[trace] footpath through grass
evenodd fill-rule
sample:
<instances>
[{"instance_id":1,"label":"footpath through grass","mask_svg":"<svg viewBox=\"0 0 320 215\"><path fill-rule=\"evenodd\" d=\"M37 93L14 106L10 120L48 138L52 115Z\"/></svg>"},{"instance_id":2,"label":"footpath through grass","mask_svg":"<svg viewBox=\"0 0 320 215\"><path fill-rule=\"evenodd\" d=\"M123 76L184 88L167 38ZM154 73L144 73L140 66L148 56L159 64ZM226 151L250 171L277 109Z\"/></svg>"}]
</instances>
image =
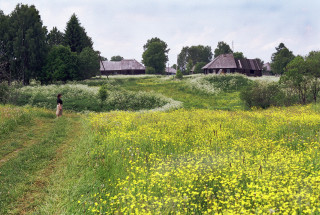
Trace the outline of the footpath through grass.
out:
<instances>
[{"instance_id":1,"label":"footpath through grass","mask_svg":"<svg viewBox=\"0 0 320 215\"><path fill-rule=\"evenodd\" d=\"M66 114L62 118L57 119L53 111L49 111L37 108L19 108L11 106L0 106L1 113L0 117L2 123L0 141L0 214L25 214L34 212L40 204L46 204L49 186L52 182L50 178L54 173L58 171L56 163L63 157L67 157L67 153L64 149L70 144L75 143L83 134L79 116L72 114ZM52 215L58 209L54 209ZM27 119L22 121L21 117Z\"/></svg>"}]
</instances>

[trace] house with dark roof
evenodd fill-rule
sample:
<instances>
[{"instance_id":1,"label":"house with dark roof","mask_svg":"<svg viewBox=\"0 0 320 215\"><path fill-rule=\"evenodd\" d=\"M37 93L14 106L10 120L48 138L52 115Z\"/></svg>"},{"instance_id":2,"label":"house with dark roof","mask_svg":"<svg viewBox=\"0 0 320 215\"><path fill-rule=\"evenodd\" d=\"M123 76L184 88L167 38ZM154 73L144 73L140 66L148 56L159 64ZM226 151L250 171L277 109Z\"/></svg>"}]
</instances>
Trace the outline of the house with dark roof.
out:
<instances>
[{"instance_id":1,"label":"house with dark roof","mask_svg":"<svg viewBox=\"0 0 320 215\"><path fill-rule=\"evenodd\" d=\"M201 69L203 69L205 74L211 73L218 74L235 73L239 73L244 74L248 76L262 76L262 69L260 65L256 59L235 59L233 55L234 54L222 54L215 58L210 62Z\"/></svg>"},{"instance_id":2,"label":"house with dark roof","mask_svg":"<svg viewBox=\"0 0 320 215\"><path fill-rule=\"evenodd\" d=\"M100 71L102 75L115 75L119 74L130 75L145 74L145 67L140 63L134 59L125 59L121 61L104 61L100 62Z\"/></svg>"}]
</instances>

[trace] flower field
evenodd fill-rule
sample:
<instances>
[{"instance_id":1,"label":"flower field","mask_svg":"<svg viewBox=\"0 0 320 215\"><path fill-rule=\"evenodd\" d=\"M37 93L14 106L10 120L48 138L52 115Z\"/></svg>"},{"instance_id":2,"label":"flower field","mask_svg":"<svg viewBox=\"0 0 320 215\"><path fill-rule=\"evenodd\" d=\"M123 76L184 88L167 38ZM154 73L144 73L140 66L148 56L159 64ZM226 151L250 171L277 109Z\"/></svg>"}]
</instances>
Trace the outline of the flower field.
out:
<instances>
[{"instance_id":1,"label":"flower field","mask_svg":"<svg viewBox=\"0 0 320 215\"><path fill-rule=\"evenodd\" d=\"M92 143L89 155L94 163L97 174L107 178L94 195L84 193L78 201L79 207L94 213L129 214L264 214L320 214L320 152L319 148L320 114L312 110L310 106L295 106L287 108L271 108L267 110L239 111L195 110L178 110L170 112L149 112L145 113L129 112L116 112L90 114L91 127L97 139Z\"/></svg>"}]
</instances>

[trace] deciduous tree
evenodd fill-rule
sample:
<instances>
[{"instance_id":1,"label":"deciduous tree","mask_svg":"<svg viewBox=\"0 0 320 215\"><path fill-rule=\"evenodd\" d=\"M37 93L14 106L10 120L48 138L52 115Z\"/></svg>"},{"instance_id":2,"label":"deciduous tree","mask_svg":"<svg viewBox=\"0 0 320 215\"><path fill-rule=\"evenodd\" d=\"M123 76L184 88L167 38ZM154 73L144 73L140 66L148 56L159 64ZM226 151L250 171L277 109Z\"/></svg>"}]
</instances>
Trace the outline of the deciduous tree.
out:
<instances>
[{"instance_id":1,"label":"deciduous tree","mask_svg":"<svg viewBox=\"0 0 320 215\"><path fill-rule=\"evenodd\" d=\"M297 56L287 65L284 73L281 77L280 81L286 85L288 87L289 87L297 92L299 96L299 98L302 104L306 104L306 100L308 92L308 86L312 77L310 73L308 73L308 67L306 62L304 58L300 56Z\"/></svg>"},{"instance_id":2,"label":"deciduous tree","mask_svg":"<svg viewBox=\"0 0 320 215\"><path fill-rule=\"evenodd\" d=\"M122 56L118 55L116 56L112 56L110 61L120 61L124 59Z\"/></svg>"},{"instance_id":3,"label":"deciduous tree","mask_svg":"<svg viewBox=\"0 0 320 215\"><path fill-rule=\"evenodd\" d=\"M307 65L308 69L308 74L309 72L312 77L311 82L311 90L313 97L314 102L316 103L317 101L317 97L320 90L320 52L318 51L311 51L307 57L306 60Z\"/></svg>"},{"instance_id":4,"label":"deciduous tree","mask_svg":"<svg viewBox=\"0 0 320 215\"><path fill-rule=\"evenodd\" d=\"M74 80L78 79L79 73L78 75L79 69L79 62L77 54L71 51L69 47L65 47L65 46L60 45L58 46L54 46L50 51L47 58L45 67L44 68L44 73L38 78L42 81L40 82L45 84L50 83L57 81L62 81L64 82L68 80Z\"/></svg>"},{"instance_id":5,"label":"deciduous tree","mask_svg":"<svg viewBox=\"0 0 320 215\"><path fill-rule=\"evenodd\" d=\"M242 52L234 52L233 55L236 60L240 59L244 59L245 58Z\"/></svg>"},{"instance_id":6,"label":"deciduous tree","mask_svg":"<svg viewBox=\"0 0 320 215\"><path fill-rule=\"evenodd\" d=\"M150 67L154 69L156 74L164 74L166 66L166 62L168 61L168 55L169 49L167 48L167 44L163 41L156 37L149 40L147 42L144 46L144 51L142 57L142 61L146 67Z\"/></svg>"},{"instance_id":7,"label":"deciduous tree","mask_svg":"<svg viewBox=\"0 0 320 215\"><path fill-rule=\"evenodd\" d=\"M96 52L92 49L88 47L85 47L79 55L79 74L76 79L78 80L82 80L90 78L95 76L98 75L100 67L99 58L99 56L97 52Z\"/></svg>"},{"instance_id":8,"label":"deciduous tree","mask_svg":"<svg viewBox=\"0 0 320 215\"><path fill-rule=\"evenodd\" d=\"M216 57L222 54L226 54L233 53L233 52L229 45L226 43L222 41L218 42L218 43L217 47L214 52L214 57Z\"/></svg>"},{"instance_id":9,"label":"deciduous tree","mask_svg":"<svg viewBox=\"0 0 320 215\"><path fill-rule=\"evenodd\" d=\"M271 60L272 60L271 64L271 68L274 73L277 74L283 74L287 65L288 65L290 61L294 59L295 57L291 51L282 43L280 43L278 47L274 48L276 49L276 52L272 54Z\"/></svg>"},{"instance_id":10,"label":"deciduous tree","mask_svg":"<svg viewBox=\"0 0 320 215\"><path fill-rule=\"evenodd\" d=\"M179 55L178 56L178 66L179 68L183 68L183 70L186 70L189 63L191 60L192 67L198 63L201 62L209 63L212 58L212 51L210 46L197 45L199 46L183 47Z\"/></svg>"}]
</instances>

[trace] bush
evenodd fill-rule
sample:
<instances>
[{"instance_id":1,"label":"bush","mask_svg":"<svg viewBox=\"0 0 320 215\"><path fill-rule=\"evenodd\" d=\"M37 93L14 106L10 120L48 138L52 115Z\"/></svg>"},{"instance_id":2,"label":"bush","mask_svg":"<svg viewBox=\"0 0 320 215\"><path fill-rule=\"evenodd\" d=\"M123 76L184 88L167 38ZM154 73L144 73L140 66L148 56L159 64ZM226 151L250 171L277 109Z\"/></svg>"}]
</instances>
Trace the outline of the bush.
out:
<instances>
[{"instance_id":1,"label":"bush","mask_svg":"<svg viewBox=\"0 0 320 215\"><path fill-rule=\"evenodd\" d=\"M203 67L208 63L202 62L198 62L195 66L194 70L194 74L198 74L203 73L202 67Z\"/></svg>"},{"instance_id":2,"label":"bush","mask_svg":"<svg viewBox=\"0 0 320 215\"><path fill-rule=\"evenodd\" d=\"M285 105L286 96L284 92L281 88L279 84L274 82L270 83L264 82L254 82L254 83L242 89L240 93L240 98L245 102L248 107L256 107L267 108L271 106L280 106Z\"/></svg>"},{"instance_id":3,"label":"bush","mask_svg":"<svg viewBox=\"0 0 320 215\"><path fill-rule=\"evenodd\" d=\"M253 82L245 76L244 75L236 74L228 74L226 75L209 75L204 77L204 79L212 84L214 88L219 89L225 92L228 92L237 91L249 85Z\"/></svg>"},{"instance_id":4,"label":"bush","mask_svg":"<svg viewBox=\"0 0 320 215\"><path fill-rule=\"evenodd\" d=\"M86 110L99 112L100 111L123 110L130 110L134 111L141 110L147 110L162 107L171 102L172 101L155 93L145 92L132 92L120 89L119 87L110 85L104 85L99 88L97 87L89 87L85 85L75 84L68 84L64 85L58 85L38 86L34 87L28 86L19 90L21 95L16 103L18 105L30 105L38 107L44 107L50 109L56 108L56 97L59 92L63 95L62 99L64 103L64 108L67 110L80 111L84 111Z\"/></svg>"},{"instance_id":5,"label":"bush","mask_svg":"<svg viewBox=\"0 0 320 215\"><path fill-rule=\"evenodd\" d=\"M152 67L146 67L146 74L156 74L156 72L154 68Z\"/></svg>"},{"instance_id":6,"label":"bush","mask_svg":"<svg viewBox=\"0 0 320 215\"><path fill-rule=\"evenodd\" d=\"M17 89L22 85L15 83L14 83L11 85L10 85L6 82L1 82L0 85L0 103L3 104L11 103L15 103L19 94Z\"/></svg>"},{"instance_id":7,"label":"bush","mask_svg":"<svg viewBox=\"0 0 320 215\"><path fill-rule=\"evenodd\" d=\"M182 78L183 80L183 75L181 71L182 70L177 70L176 74L176 78L181 80Z\"/></svg>"},{"instance_id":8,"label":"bush","mask_svg":"<svg viewBox=\"0 0 320 215\"><path fill-rule=\"evenodd\" d=\"M107 88L107 85L104 85L100 87L98 92L98 96L102 104L107 98L108 96Z\"/></svg>"}]
</instances>

